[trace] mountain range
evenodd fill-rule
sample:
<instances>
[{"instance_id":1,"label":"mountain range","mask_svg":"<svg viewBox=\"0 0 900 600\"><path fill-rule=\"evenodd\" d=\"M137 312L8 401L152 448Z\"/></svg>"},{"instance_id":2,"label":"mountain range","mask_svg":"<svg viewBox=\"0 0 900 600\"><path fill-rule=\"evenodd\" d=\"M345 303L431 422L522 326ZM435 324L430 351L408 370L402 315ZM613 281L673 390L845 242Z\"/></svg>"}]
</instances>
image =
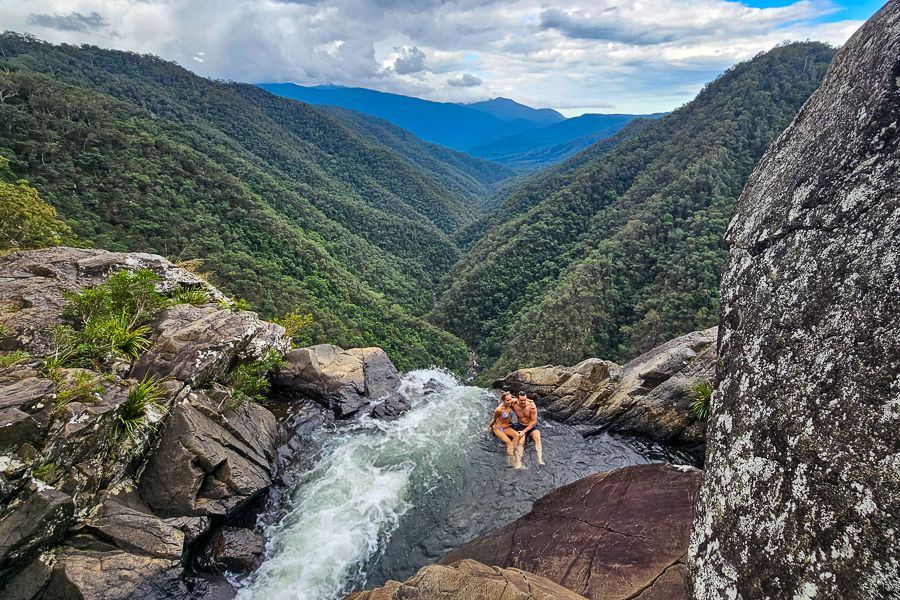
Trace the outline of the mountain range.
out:
<instances>
[{"instance_id":1,"label":"mountain range","mask_svg":"<svg viewBox=\"0 0 900 600\"><path fill-rule=\"evenodd\" d=\"M312 104L341 107L383 119L411 132L422 139L522 170L531 170L561 161L602 138L613 134L634 118L648 115L588 114L569 119L551 109L535 109L506 98L500 98L469 104L438 102L368 89L336 86L302 86L290 83L262 83L260 87L275 94Z\"/></svg>"},{"instance_id":2,"label":"mountain range","mask_svg":"<svg viewBox=\"0 0 900 600\"><path fill-rule=\"evenodd\" d=\"M229 294L245 298L266 317L295 312L313 316L299 342L384 347L403 370L436 364L460 371L474 349L487 378L518 367L549 363L574 363L592 355L622 361L679 334L715 324L718 285L726 253L722 237L737 198L756 162L818 85L835 51L820 43L786 44L730 69L685 106L660 118L621 119L604 137L557 164L523 175L511 168L429 142L383 118L338 107L312 105L276 96L257 86L207 80L156 57L83 46L53 45L7 32L0 37L3 100L0 105L0 156L9 163L0 172L8 181L25 178L82 242L113 250L157 252L176 260L201 259L207 276ZM507 127L502 136L524 136L523 116L544 121L542 144L560 140L548 132L565 127L580 135L579 121L494 100L480 106L441 105L443 110ZM435 104L408 98L401 101L428 114ZM495 140L490 147L501 155L505 144ZM359 97L385 100L364 89Z\"/></svg>"}]
</instances>

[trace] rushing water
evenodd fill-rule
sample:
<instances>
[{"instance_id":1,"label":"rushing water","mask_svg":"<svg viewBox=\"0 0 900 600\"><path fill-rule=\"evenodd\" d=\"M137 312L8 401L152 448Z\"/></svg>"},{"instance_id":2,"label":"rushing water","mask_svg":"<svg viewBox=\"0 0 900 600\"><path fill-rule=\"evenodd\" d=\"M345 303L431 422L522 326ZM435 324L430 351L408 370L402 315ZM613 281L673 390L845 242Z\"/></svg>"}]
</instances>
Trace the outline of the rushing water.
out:
<instances>
[{"instance_id":1,"label":"rushing water","mask_svg":"<svg viewBox=\"0 0 900 600\"><path fill-rule=\"evenodd\" d=\"M687 460L655 445L605 435L585 439L570 427L542 422L546 467L535 466L530 440L523 472L506 467L504 446L484 430L497 399L484 389L465 386L444 372L428 370L411 372L403 377L401 392L412 402L412 409L395 421L381 422L364 415L336 428L318 431L311 442L316 451L310 468L308 460L296 464L295 483L283 498L277 520L267 528L267 555L261 567L243 584L238 597L242 600L332 600L356 588L382 584L387 578L403 580L424 565L487 530L508 523L528 511L533 501L552 489L598 471L637 463Z\"/></svg>"}]
</instances>

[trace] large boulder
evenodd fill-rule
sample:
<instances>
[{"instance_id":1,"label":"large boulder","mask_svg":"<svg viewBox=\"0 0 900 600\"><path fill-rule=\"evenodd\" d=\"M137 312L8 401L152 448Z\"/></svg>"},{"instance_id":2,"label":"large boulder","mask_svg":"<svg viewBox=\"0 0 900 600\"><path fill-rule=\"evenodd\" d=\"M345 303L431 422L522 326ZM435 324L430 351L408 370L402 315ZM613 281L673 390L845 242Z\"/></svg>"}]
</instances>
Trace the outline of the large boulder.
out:
<instances>
[{"instance_id":1,"label":"large boulder","mask_svg":"<svg viewBox=\"0 0 900 600\"><path fill-rule=\"evenodd\" d=\"M861 27L837 54L822 84L780 138L770 148L747 183L727 233L730 251L722 285L718 383L713 400L706 468L690 549L695 598L900 598L900 348L900 100L900 2L891 1Z\"/></svg>"},{"instance_id":2,"label":"large boulder","mask_svg":"<svg viewBox=\"0 0 900 600\"><path fill-rule=\"evenodd\" d=\"M204 288L212 301L225 299L220 292L192 273L176 266L160 256L151 254L110 252L102 250L55 247L14 253L0 258L0 323L14 334L0 341L0 350L21 348L36 354L46 354L51 348L53 325L62 323L62 310L65 302L64 293L104 283L111 274L118 271L148 269L160 277L157 287L162 293L181 287Z\"/></svg>"},{"instance_id":3,"label":"large boulder","mask_svg":"<svg viewBox=\"0 0 900 600\"><path fill-rule=\"evenodd\" d=\"M35 482L30 485L12 502L3 507L0 517L0 588L14 574L35 557L44 547L61 540L67 529L73 520L74 506L71 497L48 486Z\"/></svg>"},{"instance_id":4,"label":"large boulder","mask_svg":"<svg viewBox=\"0 0 900 600\"><path fill-rule=\"evenodd\" d=\"M50 424L53 395L56 391L56 383L42 376L35 370L28 367L13 367L0 370L0 452L15 451L25 442L40 447Z\"/></svg>"},{"instance_id":5,"label":"large boulder","mask_svg":"<svg viewBox=\"0 0 900 600\"><path fill-rule=\"evenodd\" d=\"M256 314L248 311L234 311L210 305L203 306L180 305L164 310L151 326L156 336L152 346L136 361L131 376L139 379L144 377L173 378L195 387L203 387L222 377L237 363L258 359L273 349L281 354L289 348L289 341L284 336L284 327L259 319Z\"/></svg>"},{"instance_id":6,"label":"large boulder","mask_svg":"<svg viewBox=\"0 0 900 600\"><path fill-rule=\"evenodd\" d=\"M218 397L212 392L194 391L174 406L156 451L149 458L139 484L140 496L158 514L165 517L198 516L224 516L232 514L264 492L271 484L270 463L274 460L278 433L274 416L266 409L251 402L232 409L226 409L227 393Z\"/></svg>"},{"instance_id":7,"label":"large boulder","mask_svg":"<svg viewBox=\"0 0 900 600\"><path fill-rule=\"evenodd\" d=\"M462 560L449 565L430 565L422 568L412 577L405 582L389 581L381 588L351 593L344 600L575 600L584 600L583 596L575 593L546 578L517 569L486 566L474 560Z\"/></svg>"},{"instance_id":8,"label":"large boulder","mask_svg":"<svg viewBox=\"0 0 900 600\"><path fill-rule=\"evenodd\" d=\"M633 598L667 600L686 598L687 569L684 564L701 472L697 469L663 464L647 464L595 474L553 491L535 502L532 511L509 525L493 530L449 553L440 560L440 564L449 564L467 557L486 564L521 569L547 578L588 598L621 599Z\"/></svg>"},{"instance_id":9,"label":"large boulder","mask_svg":"<svg viewBox=\"0 0 900 600\"><path fill-rule=\"evenodd\" d=\"M283 393L307 397L318 401L333 409L338 417L349 417L374 400L396 401L400 381L399 373L385 352L379 348L356 348L345 350L333 345L324 344L292 350L285 357L286 362L274 379L274 384ZM397 413L397 409L391 409L391 413Z\"/></svg>"},{"instance_id":10,"label":"large boulder","mask_svg":"<svg viewBox=\"0 0 900 600\"><path fill-rule=\"evenodd\" d=\"M265 554L265 539L263 535L251 529L225 526L218 529L210 536L198 554L197 566L204 570L216 572L240 573L247 574L259 567Z\"/></svg>"},{"instance_id":11,"label":"large boulder","mask_svg":"<svg viewBox=\"0 0 900 600\"><path fill-rule=\"evenodd\" d=\"M494 383L494 387L508 389L515 393L523 389L552 417L563 422L589 426L594 429L642 435L651 439L694 446L705 440L705 422L697 419L690 409L696 384L714 379L716 327L678 337L634 359L623 366L601 359L588 359L572 367L546 366L518 370Z\"/></svg>"}]
</instances>

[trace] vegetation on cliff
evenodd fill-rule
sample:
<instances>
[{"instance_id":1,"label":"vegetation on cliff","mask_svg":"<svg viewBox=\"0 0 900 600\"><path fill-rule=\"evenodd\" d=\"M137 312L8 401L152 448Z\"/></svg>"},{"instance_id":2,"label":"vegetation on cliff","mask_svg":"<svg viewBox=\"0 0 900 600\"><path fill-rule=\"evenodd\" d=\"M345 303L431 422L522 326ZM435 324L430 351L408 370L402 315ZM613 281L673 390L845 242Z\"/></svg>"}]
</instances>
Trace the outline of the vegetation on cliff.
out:
<instances>
[{"instance_id":1,"label":"vegetation on cliff","mask_svg":"<svg viewBox=\"0 0 900 600\"><path fill-rule=\"evenodd\" d=\"M546 189L533 179L509 194L507 219L491 227L454 268L432 314L433 321L463 338L477 348L491 376L523 366L551 363L573 364L592 355L623 362L675 336L714 324L718 310L718 285L726 255L723 235L738 196L758 159L819 84L834 52L822 43L787 44L736 66L708 86L692 102L624 140L610 151L572 171L554 173L562 188Z\"/></svg>"},{"instance_id":2,"label":"vegetation on cliff","mask_svg":"<svg viewBox=\"0 0 900 600\"><path fill-rule=\"evenodd\" d=\"M449 236L478 213L472 201L478 186L491 186L494 176L480 160L460 159L440 173L429 173L403 157L396 150L402 139L385 146L361 127L348 127L322 111L274 96L253 86L206 80L159 58L90 47L55 46L14 34L0 35L3 99L0 108L0 155L8 159L15 176L26 178L82 239L102 248L159 253L177 260L201 257L212 281L230 294L247 300L268 317L292 311L315 316L307 331L307 342L332 342L346 347L376 345L385 348L403 369L437 363L460 369L466 357L463 342L414 316L430 308L433 287L460 256Z\"/></svg>"}]
</instances>

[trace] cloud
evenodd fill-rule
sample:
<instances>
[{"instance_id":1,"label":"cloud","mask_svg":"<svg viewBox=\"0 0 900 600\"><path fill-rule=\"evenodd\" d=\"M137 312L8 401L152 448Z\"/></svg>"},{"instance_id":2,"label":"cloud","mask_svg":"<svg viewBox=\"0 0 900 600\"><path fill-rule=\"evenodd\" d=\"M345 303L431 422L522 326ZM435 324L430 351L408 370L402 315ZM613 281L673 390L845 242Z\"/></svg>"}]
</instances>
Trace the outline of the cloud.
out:
<instances>
[{"instance_id":1,"label":"cloud","mask_svg":"<svg viewBox=\"0 0 900 600\"><path fill-rule=\"evenodd\" d=\"M64 31L83 32L89 32L105 28L109 25L100 14L96 12L92 12L87 15L77 12L73 12L67 15L37 14L30 14L26 21L31 25Z\"/></svg>"},{"instance_id":2,"label":"cloud","mask_svg":"<svg viewBox=\"0 0 900 600\"><path fill-rule=\"evenodd\" d=\"M465 73L458 76L449 78L447 79L447 83L451 86L464 88L481 86L482 81L479 77L466 73Z\"/></svg>"},{"instance_id":3,"label":"cloud","mask_svg":"<svg viewBox=\"0 0 900 600\"><path fill-rule=\"evenodd\" d=\"M393 70L399 74L407 74L416 73L425 70L425 54L415 46L404 46L394 48L400 54L395 60L393 64Z\"/></svg>"},{"instance_id":4,"label":"cloud","mask_svg":"<svg viewBox=\"0 0 900 600\"><path fill-rule=\"evenodd\" d=\"M290 81L306 85L326 83L364 87L444 101L472 102L500 95L534 106L602 108L613 103L619 112L653 112L672 109L690 99L700 87L731 66L788 39L842 43L860 26L860 21L839 21L838 6L830 0L784 0L785 7L751 8L745 0L575 0L553 3L543 0L62 0L0 1L0 20L6 29L28 33L55 43L88 43L125 50L152 53L186 66L203 76L249 82Z\"/></svg>"}]
</instances>

